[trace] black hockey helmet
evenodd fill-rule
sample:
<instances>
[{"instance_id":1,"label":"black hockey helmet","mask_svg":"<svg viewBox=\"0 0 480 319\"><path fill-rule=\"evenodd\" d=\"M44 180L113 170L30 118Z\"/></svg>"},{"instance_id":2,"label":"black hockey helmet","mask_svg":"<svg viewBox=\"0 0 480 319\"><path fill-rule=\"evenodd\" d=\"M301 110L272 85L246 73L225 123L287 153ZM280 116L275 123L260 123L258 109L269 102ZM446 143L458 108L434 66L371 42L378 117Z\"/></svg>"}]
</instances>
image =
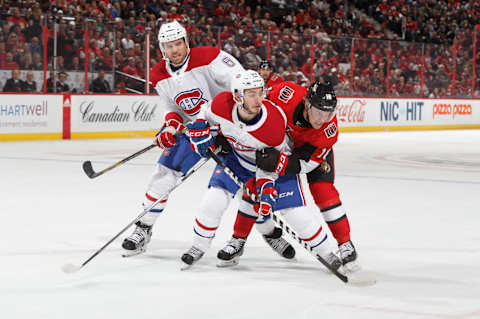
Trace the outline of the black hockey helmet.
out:
<instances>
[{"instance_id":1,"label":"black hockey helmet","mask_svg":"<svg viewBox=\"0 0 480 319\"><path fill-rule=\"evenodd\" d=\"M271 62L267 60L262 60L259 64L258 69L270 68L268 69L273 70L273 66Z\"/></svg>"},{"instance_id":2,"label":"black hockey helmet","mask_svg":"<svg viewBox=\"0 0 480 319\"><path fill-rule=\"evenodd\" d=\"M335 111L337 103L337 99L333 87L330 83L323 83L315 80L309 88L306 96L308 100L312 106L323 111L331 112Z\"/></svg>"}]
</instances>

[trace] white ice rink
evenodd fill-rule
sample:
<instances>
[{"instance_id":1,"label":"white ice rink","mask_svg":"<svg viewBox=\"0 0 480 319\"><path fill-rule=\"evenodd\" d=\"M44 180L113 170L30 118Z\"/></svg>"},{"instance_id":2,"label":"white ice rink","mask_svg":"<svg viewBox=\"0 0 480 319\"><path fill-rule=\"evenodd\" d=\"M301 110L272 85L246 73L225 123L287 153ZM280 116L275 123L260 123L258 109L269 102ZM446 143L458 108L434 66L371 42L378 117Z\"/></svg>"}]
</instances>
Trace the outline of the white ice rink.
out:
<instances>
[{"instance_id":1,"label":"white ice rink","mask_svg":"<svg viewBox=\"0 0 480 319\"><path fill-rule=\"evenodd\" d=\"M391 132L383 133L342 133L336 151L336 183L350 218L353 240L357 247L363 267L377 274L377 285L364 288L348 286L324 271L323 266L296 244L297 262L283 261L269 249L255 230L251 235L239 266L229 269L216 268L216 253L231 235L236 201L225 214L212 248L196 266L188 271L180 271L180 255L191 246L193 216L206 187L214 163L209 163L174 192L164 213L157 222L147 254L127 259L121 257L120 238L76 274L66 275L60 269L64 263L80 264L140 213L140 205L151 171L160 151L156 149L93 180L88 179L81 169L82 161L91 160L95 169L100 170L151 143L149 139L19 142L0 143L0 319L60 318L64 319L229 318L289 318L369 318L480 318L480 131L460 131Z\"/></svg>"}]
</instances>

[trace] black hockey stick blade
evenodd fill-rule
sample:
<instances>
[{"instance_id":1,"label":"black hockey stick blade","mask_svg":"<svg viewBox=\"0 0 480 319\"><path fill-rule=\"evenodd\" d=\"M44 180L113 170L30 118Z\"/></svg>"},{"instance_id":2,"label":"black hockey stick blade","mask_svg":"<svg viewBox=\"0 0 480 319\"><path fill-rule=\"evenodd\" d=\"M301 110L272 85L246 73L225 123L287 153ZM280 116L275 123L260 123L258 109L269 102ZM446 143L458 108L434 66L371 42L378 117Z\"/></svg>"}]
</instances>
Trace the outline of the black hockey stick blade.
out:
<instances>
[{"instance_id":1,"label":"black hockey stick blade","mask_svg":"<svg viewBox=\"0 0 480 319\"><path fill-rule=\"evenodd\" d=\"M85 173L88 177L92 179L102 174L94 172L91 161L85 161L82 166Z\"/></svg>"}]
</instances>

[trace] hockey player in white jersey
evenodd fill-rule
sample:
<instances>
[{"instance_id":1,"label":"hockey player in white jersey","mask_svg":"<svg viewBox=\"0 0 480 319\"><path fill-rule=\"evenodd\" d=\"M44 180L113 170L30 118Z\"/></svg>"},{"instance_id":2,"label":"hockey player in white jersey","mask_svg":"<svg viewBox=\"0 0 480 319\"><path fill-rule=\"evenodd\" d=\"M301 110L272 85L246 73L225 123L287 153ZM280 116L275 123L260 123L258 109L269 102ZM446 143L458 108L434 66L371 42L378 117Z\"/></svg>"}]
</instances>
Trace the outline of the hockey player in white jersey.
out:
<instances>
[{"instance_id":1,"label":"hockey player in white jersey","mask_svg":"<svg viewBox=\"0 0 480 319\"><path fill-rule=\"evenodd\" d=\"M218 252L219 266L228 266L238 264L238 258L242 255L247 237L259 214L268 220L273 209L278 210L301 238L306 238L313 249L336 269L343 267L340 259L332 252L326 231L321 227L321 218L306 206L300 181L298 175L292 174L283 175L279 178L277 172L267 172L255 166L256 150L262 149L267 145L283 152L288 152L290 148L286 132L287 120L282 110L277 106L264 98L265 91L263 78L255 71L250 70L239 73L233 80L231 92L224 92L216 96L209 106L202 111L201 119L187 125L192 146L201 156L208 156L207 149L213 147L214 128L228 140L232 150L224 159L225 163L235 174L253 193L258 194L259 202L255 204L245 193L239 207L236 223L244 225L241 229L236 228L232 237L224 248ZM273 225L269 232L274 233Z\"/></svg>"},{"instance_id":2,"label":"hockey player in white jersey","mask_svg":"<svg viewBox=\"0 0 480 319\"><path fill-rule=\"evenodd\" d=\"M239 62L229 54L214 47L207 47L189 48L186 30L176 21L161 25L158 38L164 59L153 67L151 74L151 81L159 96L161 106L165 108L164 123L162 128L155 140L158 146L165 149L157 165L148 187L143 202L145 208L158 199L163 199L158 205L137 222L134 232L123 241L122 247L128 252L124 255L132 255L144 252L152 234L152 228L159 214L165 209L169 193L181 176L187 172L201 157L190 148L188 137L176 134L184 129L184 123L195 120L203 107L219 93L230 88L232 75L244 70ZM233 182L224 174L213 174L209 184L209 188L199 208L205 218L195 220L194 230L196 234L201 232L200 228L214 229L218 227L223 212L227 209L230 199L236 192L238 188L229 187ZM202 256L204 251L214 235L214 230L209 239L201 238L201 244L197 245L194 239L194 245L182 258L187 264L191 264Z\"/></svg>"}]
</instances>

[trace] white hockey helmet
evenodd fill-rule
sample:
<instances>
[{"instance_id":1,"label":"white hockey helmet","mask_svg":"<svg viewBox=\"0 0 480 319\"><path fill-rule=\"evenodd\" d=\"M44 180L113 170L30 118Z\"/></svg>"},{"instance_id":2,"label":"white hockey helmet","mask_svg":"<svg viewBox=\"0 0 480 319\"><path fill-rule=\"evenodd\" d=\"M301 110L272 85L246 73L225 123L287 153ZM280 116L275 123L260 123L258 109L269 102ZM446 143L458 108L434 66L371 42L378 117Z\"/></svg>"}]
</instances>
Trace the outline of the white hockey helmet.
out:
<instances>
[{"instance_id":1,"label":"white hockey helmet","mask_svg":"<svg viewBox=\"0 0 480 319\"><path fill-rule=\"evenodd\" d=\"M158 36L159 46L163 56L165 60L166 58L164 50L164 43L174 41L183 38L187 47L187 57L189 52L189 47L186 29L177 21L175 19L173 22L165 23L161 25Z\"/></svg>"},{"instance_id":2,"label":"white hockey helmet","mask_svg":"<svg viewBox=\"0 0 480 319\"><path fill-rule=\"evenodd\" d=\"M232 80L231 85L231 91L233 94L238 93L242 104L243 104L244 91L248 89L261 88L265 89L265 84L263 79L257 71L251 70L247 70L237 74Z\"/></svg>"}]
</instances>

